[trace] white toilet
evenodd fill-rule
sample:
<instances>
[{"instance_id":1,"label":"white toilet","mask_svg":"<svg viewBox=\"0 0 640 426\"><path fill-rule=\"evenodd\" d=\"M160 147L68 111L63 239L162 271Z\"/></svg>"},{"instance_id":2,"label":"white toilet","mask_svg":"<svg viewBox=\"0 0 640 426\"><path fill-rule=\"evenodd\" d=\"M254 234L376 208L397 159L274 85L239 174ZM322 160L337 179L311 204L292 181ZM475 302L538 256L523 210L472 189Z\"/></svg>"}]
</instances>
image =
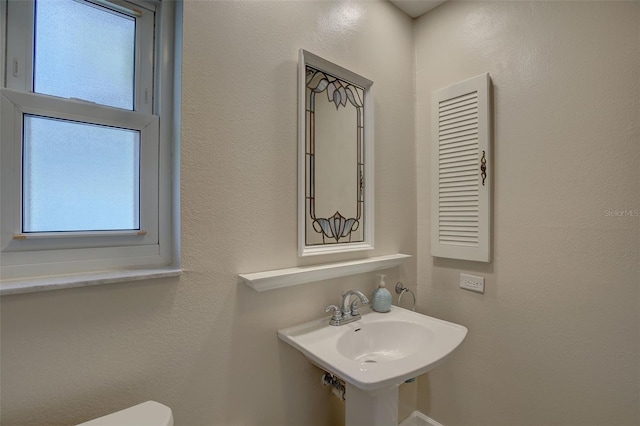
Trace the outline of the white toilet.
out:
<instances>
[{"instance_id":1,"label":"white toilet","mask_svg":"<svg viewBox=\"0 0 640 426\"><path fill-rule=\"evenodd\" d=\"M173 426L173 418L171 409L164 405L154 401L148 401L129 408L101 417L82 423L76 426Z\"/></svg>"}]
</instances>

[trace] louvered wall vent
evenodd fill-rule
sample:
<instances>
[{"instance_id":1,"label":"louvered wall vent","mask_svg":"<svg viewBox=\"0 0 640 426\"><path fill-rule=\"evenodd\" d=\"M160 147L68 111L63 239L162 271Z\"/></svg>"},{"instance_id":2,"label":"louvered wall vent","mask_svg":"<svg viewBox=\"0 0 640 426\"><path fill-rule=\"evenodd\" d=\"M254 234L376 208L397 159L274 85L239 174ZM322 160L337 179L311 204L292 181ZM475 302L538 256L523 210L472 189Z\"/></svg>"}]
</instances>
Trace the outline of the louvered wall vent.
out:
<instances>
[{"instance_id":1,"label":"louvered wall vent","mask_svg":"<svg viewBox=\"0 0 640 426\"><path fill-rule=\"evenodd\" d=\"M432 168L432 224L431 247L433 256L486 262L490 262L490 221L491 183L489 178L490 156L490 112L489 93L490 79L488 73L434 92L432 98L432 125L433 131Z\"/></svg>"}]
</instances>

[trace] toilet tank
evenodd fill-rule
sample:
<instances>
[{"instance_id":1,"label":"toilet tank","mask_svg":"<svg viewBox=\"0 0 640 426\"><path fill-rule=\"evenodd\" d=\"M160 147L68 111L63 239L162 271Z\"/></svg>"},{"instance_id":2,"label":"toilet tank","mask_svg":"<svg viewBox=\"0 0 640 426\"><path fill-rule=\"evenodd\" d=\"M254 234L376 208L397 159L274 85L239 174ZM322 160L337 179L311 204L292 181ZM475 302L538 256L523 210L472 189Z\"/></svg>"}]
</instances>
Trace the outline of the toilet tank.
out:
<instances>
[{"instance_id":1,"label":"toilet tank","mask_svg":"<svg viewBox=\"0 0 640 426\"><path fill-rule=\"evenodd\" d=\"M154 401L148 401L138 405L82 423L76 426L173 426L173 418L171 409L164 405Z\"/></svg>"}]
</instances>

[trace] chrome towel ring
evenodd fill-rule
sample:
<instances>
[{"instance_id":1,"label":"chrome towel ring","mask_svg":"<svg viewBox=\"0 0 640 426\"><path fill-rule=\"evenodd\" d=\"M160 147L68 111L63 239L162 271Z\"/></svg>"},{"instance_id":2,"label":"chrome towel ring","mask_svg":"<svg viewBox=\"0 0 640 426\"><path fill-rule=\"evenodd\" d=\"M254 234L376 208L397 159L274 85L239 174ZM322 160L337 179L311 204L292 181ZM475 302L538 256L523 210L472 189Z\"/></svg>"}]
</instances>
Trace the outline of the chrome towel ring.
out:
<instances>
[{"instance_id":1,"label":"chrome towel ring","mask_svg":"<svg viewBox=\"0 0 640 426\"><path fill-rule=\"evenodd\" d=\"M408 292L412 295L413 299L413 303L412 310L415 311L416 309L416 298L414 292L410 289L406 287L400 282L398 282L395 287L395 290L398 295L398 305L399 307L403 296L406 292Z\"/></svg>"}]
</instances>

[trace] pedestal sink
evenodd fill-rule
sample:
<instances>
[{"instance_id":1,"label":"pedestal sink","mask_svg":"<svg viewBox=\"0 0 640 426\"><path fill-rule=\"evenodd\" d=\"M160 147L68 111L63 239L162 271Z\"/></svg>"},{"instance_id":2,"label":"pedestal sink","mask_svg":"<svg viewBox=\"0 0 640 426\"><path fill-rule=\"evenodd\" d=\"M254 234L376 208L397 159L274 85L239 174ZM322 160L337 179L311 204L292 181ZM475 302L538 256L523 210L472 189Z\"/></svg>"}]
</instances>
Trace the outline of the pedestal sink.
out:
<instances>
[{"instance_id":1,"label":"pedestal sink","mask_svg":"<svg viewBox=\"0 0 640 426\"><path fill-rule=\"evenodd\" d=\"M278 331L279 338L297 349L315 365L343 379L346 384L346 426L397 426L398 391L399 385L412 378L431 370L441 363L461 344L468 330L463 326L434 318L394 306L389 313L368 312L359 320L342 326L331 326L326 318L302 324Z\"/></svg>"}]
</instances>

